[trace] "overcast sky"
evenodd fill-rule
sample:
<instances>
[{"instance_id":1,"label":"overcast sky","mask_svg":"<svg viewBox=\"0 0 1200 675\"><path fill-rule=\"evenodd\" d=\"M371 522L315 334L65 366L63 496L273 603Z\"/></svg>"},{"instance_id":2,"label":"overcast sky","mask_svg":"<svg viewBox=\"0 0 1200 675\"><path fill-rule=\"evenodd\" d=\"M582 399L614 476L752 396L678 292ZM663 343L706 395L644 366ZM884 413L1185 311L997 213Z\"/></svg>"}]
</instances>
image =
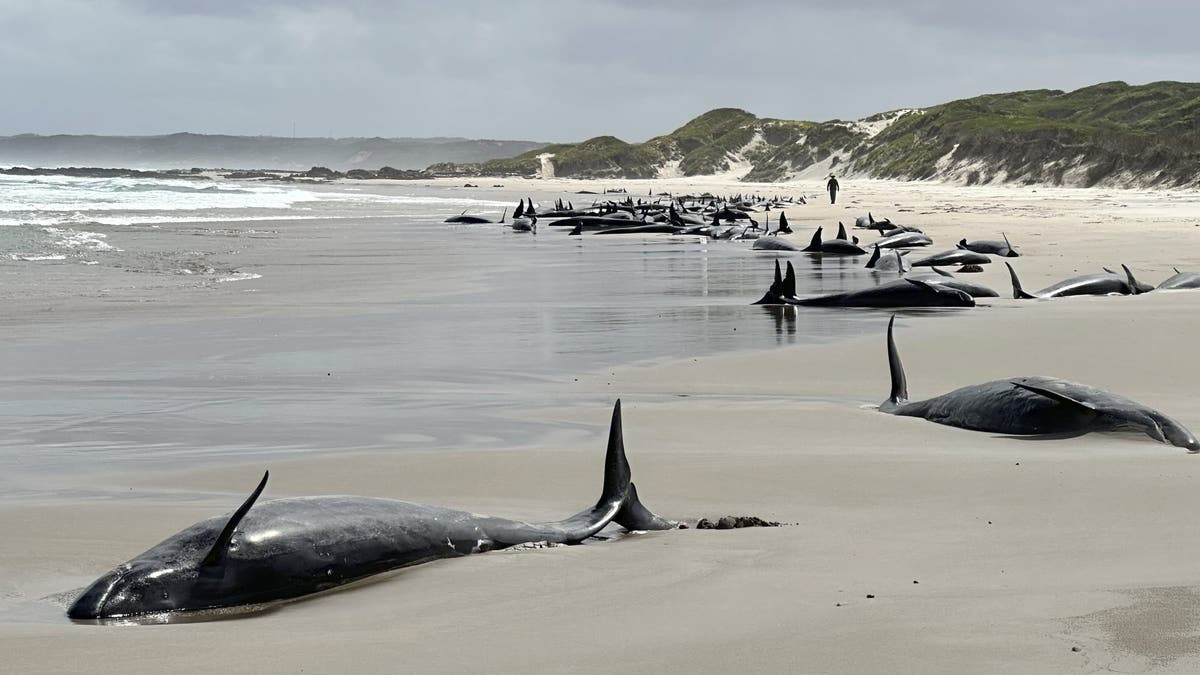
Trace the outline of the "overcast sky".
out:
<instances>
[{"instance_id":1,"label":"overcast sky","mask_svg":"<svg viewBox=\"0 0 1200 675\"><path fill-rule=\"evenodd\" d=\"M903 0L853 1L715 0L396 1L156 0L0 0L0 134L37 133L151 134L177 132L290 135L324 136L450 136L565 141L610 133L632 141L664 133L713 107L738 106L759 115L795 119L849 119L896 108L925 106L976 94L1034 88L1070 89L1119 78L1131 83L1200 79L1200 3L1193 0Z\"/></svg>"}]
</instances>

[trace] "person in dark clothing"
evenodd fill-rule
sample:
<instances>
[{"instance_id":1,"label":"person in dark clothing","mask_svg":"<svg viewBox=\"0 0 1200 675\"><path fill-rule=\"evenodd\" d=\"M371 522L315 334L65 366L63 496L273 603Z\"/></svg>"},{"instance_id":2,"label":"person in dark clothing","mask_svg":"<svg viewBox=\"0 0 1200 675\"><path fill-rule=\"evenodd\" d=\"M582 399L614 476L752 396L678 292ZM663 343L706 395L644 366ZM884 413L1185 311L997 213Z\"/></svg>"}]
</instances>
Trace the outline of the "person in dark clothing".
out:
<instances>
[{"instance_id":1,"label":"person in dark clothing","mask_svg":"<svg viewBox=\"0 0 1200 675\"><path fill-rule=\"evenodd\" d=\"M831 199L831 204L836 204L836 197L840 186L836 178L833 174L830 174L826 187Z\"/></svg>"}]
</instances>

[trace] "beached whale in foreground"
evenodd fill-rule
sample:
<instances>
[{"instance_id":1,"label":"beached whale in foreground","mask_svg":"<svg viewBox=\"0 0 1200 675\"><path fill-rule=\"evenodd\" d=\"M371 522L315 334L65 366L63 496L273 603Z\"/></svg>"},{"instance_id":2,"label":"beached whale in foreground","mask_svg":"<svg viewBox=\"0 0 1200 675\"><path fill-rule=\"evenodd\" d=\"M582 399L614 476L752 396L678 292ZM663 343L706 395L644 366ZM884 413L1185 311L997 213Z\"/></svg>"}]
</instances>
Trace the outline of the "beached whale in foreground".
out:
<instances>
[{"instance_id":1,"label":"beached whale in foreground","mask_svg":"<svg viewBox=\"0 0 1200 675\"><path fill-rule=\"evenodd\" d=\"M602 494L596 505L557 523L528 523L396 500L347 496L327 496L281 499L254 504L267 483L267 474L247 500L231 515L204 520L178 533L98 579L77 598L66 613L71 619L90 620L267 603L308 595L386 571L438 559L479 553L531 542L578 543L594 535L612 521L629 530L663 530L676 525L652 514L639 501L624 450L619 399L613 410L605 466Z\"/></svg>"},{"instance_id":2,"label":"beached whale in foreground","mask_svg":"<svg viewBox=\"0 0 1200 675\"><path fill-rule=\"evenodd\" d=\"M975 303L971 295L942 283L934 283L927 279L907 277L862 290L799 299L796 295L796 279L793 265L788 261L786 275L782 275L777 259L773 283L761 299L751 304L760 305L784 305L886 308L913 307L974 307Z\"/></svg>"},{"instance_id":3,"label":"beached whale in foreground","mask_svg":"<svg viewBox=\"0 0 1200 675\"><path fill-rule=\"evenodd\" d=\"M891 383L890 396L878 407L881 411L895 415L919 417L938 423L972 430L1017 435L1028 435L1123 430L1139 430L1158 441L1182 447L1194 452L1200 451L1200 443L1190 431L1164 414L1128 399L1096 388L1051 377L1038 376L1010 378L972 385L923 401L909 401L906 378L893 337L894 315L888 324L887 344Z\"/></svg>"}]
</instances>

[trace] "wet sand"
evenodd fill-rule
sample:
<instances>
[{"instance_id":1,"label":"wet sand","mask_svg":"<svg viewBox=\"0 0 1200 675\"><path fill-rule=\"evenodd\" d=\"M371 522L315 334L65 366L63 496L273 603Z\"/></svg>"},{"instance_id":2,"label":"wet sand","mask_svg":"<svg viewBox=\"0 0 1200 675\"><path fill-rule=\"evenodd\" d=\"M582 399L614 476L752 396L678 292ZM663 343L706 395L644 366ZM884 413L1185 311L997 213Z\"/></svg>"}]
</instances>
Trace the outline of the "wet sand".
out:
<instances>
[{"instance_id":1,"label":"wet sand","mask_svg":"<svg viewBox=\"0 0 1200 675\"><path fill-rule=\"evenodd\" d=\"M866 312L863 334L838 341L590 370L537 385L545 403L509 412L523 419L558 421L580 430L516 448L497 445L469 451L343 453L272 459L269 497L344 493L393 497L529 518L560 518L590 503L599 490L605 423L612 397L623 396L627 448L642 498L654 510L676 519L747 513L790 523L781 529L645 533L595 545L497 553L427 564L363 586L233 621L142 627L76 626L62 619L64 593L200 518L231 509L252 486L264 460L213 461L190 469L98 470L54 495L0 504L0 647L14 672L280 670L565 671L760 670L804 672L1194 672L1200 664L1200 579L1196 456L1141 436L1119 433L1037 441L964 431L873 411L888 389L883 337L887 314ZM896 334L914 398L997 377L1047 374L1101 386L1162 410L1194 430L1200 429L1194 394L1200 363L1194 353L1200 292L1033 302L1000 299L947 321L903 314ZM866 210L924 228L945 249L960 237L996 238L1002 229L1026 256L1014 261L1027 288L1124 262L1151 284L1169 276L1171 266L1200 269L1200 195L1194 193L993 188L846 181L836 208L817 200L788 214L798 237ZM745 190L747 186L664 180L658 189ZM531 196L598 185L548 180L528 185ZM973 277L1009 296L1003 264ZM105 500L71 498L89 482L109 487ZM763 192L815 193L814 186L762 187ZM133 323L174 316L167 310L128 317ZM645 193L646 182L624 181L631 194Z\"/></svg>"}]
</instances>

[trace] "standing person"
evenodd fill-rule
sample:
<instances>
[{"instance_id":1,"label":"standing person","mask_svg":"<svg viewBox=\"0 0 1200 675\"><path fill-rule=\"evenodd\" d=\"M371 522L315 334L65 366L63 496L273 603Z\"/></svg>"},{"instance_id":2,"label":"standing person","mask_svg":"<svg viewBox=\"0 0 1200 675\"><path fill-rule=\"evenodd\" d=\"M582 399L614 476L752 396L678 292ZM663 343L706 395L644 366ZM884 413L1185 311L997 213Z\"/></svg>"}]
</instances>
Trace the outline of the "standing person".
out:
<instances>
[{"instance_id":1,"label":"standing person","mask_svg":"<svg viewBox=\"0 0 1200 675\"><path fill-rule=\"evenodd\" d=\"M832 205L836 203L836 197L840 186L836 178L833 174L830 174L829 179L827 183L826 188L829 193Z\"/></svg>"}]
</instances>

